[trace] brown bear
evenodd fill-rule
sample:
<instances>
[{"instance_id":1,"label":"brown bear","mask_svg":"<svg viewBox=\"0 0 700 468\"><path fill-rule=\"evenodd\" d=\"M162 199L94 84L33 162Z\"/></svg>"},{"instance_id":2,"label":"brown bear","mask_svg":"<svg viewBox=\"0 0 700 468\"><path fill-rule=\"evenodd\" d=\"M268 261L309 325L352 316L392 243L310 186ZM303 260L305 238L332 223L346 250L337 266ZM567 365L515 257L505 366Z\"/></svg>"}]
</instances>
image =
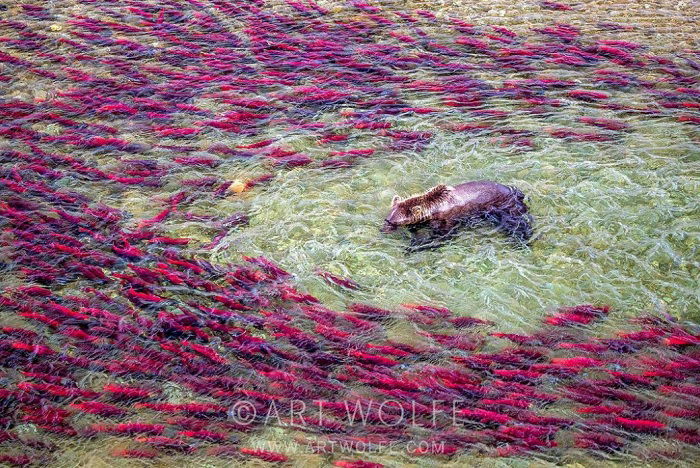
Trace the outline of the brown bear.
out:
<instances>
[{"instance_id":1,"label":"brown bear","mask_svg":"<svg viewBox=\"0 0 700 468\"><path fill-rule=\"evenodd\" d=\"M463 183L455 186L437 185L425 193L404 199L394 196L391 211L386 218L381 231L385 233L394 231L400 227L407 227L414 233L413 244L417 242L415 234L420 227L428 227L432 232L428 248L437 240L444 240L452 237L460 226L468 225L472 226L480 222L487 221L493 223L502 231L522 243L526 243L532 237L531 217L528 213L528 208L524 202L524 194L517 188L500 184L492 181L483 180ZM424 248L425 244L417 247Z\"/></svg>"}]
</instances>

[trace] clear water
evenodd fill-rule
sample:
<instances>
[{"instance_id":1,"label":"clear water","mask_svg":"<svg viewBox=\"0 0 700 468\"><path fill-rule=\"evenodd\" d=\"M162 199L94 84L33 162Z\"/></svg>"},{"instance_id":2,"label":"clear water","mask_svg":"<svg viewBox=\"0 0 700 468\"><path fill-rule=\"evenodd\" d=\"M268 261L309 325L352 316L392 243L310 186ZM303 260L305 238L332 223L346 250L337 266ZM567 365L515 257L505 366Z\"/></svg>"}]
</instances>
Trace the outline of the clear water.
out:
<instances>
[{"instance_id":1,"label":"clear water","mask_svg":"<svg viewBox=\"0 0 700 468\"><path fill-rule=\"evenodd\" d=\"M606 109L567 97L567 90L547 91L547 97L561 99L565 105L535 116L510 99L490 98L482 109L511 111L507 117L478 117L442 105L441 94L401 88L401 97L413 107L435 107L439 112L380 116L396 130L433 132L433 138L423 149L386 149L390 139L375 132L346 129L347 113L356 110L352 104L339 104L303 114L307 120L326 124L324 131L348 132L350 138L344 143L319 144L317 131L272 124L259 126L257 135L249 137L214 129L185 140L161 139L146 120L90 115L86 121L119 127L116 137L145 144L180 144L198 147L190 156L219 157L206 150L216 143L233 147L273 138L277 146L305 153L320 162L332 151L371 147L377 152L350 168L332 169L313 165L286 170L272 169L266 159L229 159L216 168L178 168L158 190L76 182L69 187L130 213L134 226L163 209L159 201L182 190L182 180L210 176L238 183L272 170L277 176L268 184L218 199L204 196L187 208L192 212L221 216L242 210L250 216L249 225L232 229L213 250L202 249L216 233L204 223L173 216L160 226L164 235L194 238L193 251L214 263L238 262L242 255L265 255L295 275L300 289L310 292L330 307L341 308L352 302L365 302L388 308L419 301L448 307L455 312L495 321L501 331L524 332L538 325L545 311L561 305L585 303L611 304L614 312L600 330L610 334L626 319L647 312L665 312L687 322L700 322L700 133L697 125L677 121L680 111L665 109L657 116ZM377 2L386 15L415 8L429 9L441 18L456 17L485 29L490 25L506 26L521 35L519 40L542 44L548 40L530 29L562 21L580 28L582 40L613 39L643 43L643 54L661 54L675 59L697 87L698 71L683 64L682 57L697 57L699 2L579 2L572 11L543 10L536 2L491 2L463 5L452 2ZM486 228L467 231L440 249L406 254L407 236L378 233L393 196L419 193L439 183L451 184L487 178L522 189L535 219L536 240L529 249L516 249L506 239ZM507 80L546 76L577 82L576 88L605 90L617 104L639 107L656 106L657 98L643 88L614 89L591 87L592 69L542 64L535 73L500 69L472 71L471 76L497 87ZM120 7L109 3L48 2L46 6L57 14L52 20L28 21L51 38L69 37L71 14L107 19ZM53 98L77 84L58 82L23 72L2 83L4 97L33 101ZM582 116L613 118L629 123L629 130L603 133L615 136L611 142L576 142L551 137L548 128L572 127L583 132L602 131L576 122ZM132 464L104 456L118 440L107 438L73 447L66 441L56 466ZM130 157L169 162L174 155L168 150L152 148L131 156L108 150L70 149L103 167L122 169ZM480 121L502 128L533 131L532 149L509 145L499 130L478 134L450 131L455 124ZM592 460L575 451L560 459L487 461L496 467L568 463L574 467ZM658 81L657 89L670 91L679 86L653 66L630 70L615 68L643 80ZM422 20L419 27L438 42L452 45L457 34L441 21ZM205 94L216 91L216 86L199 90L189 103L222 114L232 107ZM362 289L352 293L327 283L313 272L318 268L356 280ZM362 19L362 13L340 2L320 2L332 20ZM445 460L378 455L370 460L389 464L444 465ZM629 462L668 463L659 453L639 445L629 453ZM399 72L413 80L440 80L450 73L417 67ZM166 53L169 46L151 36L119 32L115 36L131 39ZM144 465L201 465L203 460L169 455ZM408 23L378 33L368 41L399 45L387 32L411 33ZM244 24L209 7L204 10L219 18L231 32L243 35ZM277 86L244 97L274 100L292 89ZM323 466L328 460L316 454L295 457L296 466ZM166 125L189 128L202 119L184 112ZM108 74L108 70L88 61L66 64L91 73ZM271 428L254 440L286 440L289 433ZM606 20L635 26L631 31L608 31L598 25ZM265 10L295 15L287 4L275 1L266 3ZM37 122L32 129L51 135L61 134L60 126ZM468 455L448 462L455 466L482 464L484 460ZM13 3L1 14L6 18L21 18L21 7ZM7 49L8 53L42 63L32 52ZM118 58L120 53L97 47L98 56ZM184 2L177 2L188 17L195 10ZM230 465L220 460L206 459L207 466ZM156 63L148 56L136 61L139 66ZM0 65L2 74L14 73L10 65ZM137 24L135 16L124 13L126 22ZM5 27L0 34L12 36L17 33ZM56 46L53 53L65 53L65 46ZM0 139L0 143L10 147L17 142ZM0 278L8 286L15 278ZM274 116L291 116L289 109ZM697 110L683 111L697 117Z\"/></svg>"}]
</instances>

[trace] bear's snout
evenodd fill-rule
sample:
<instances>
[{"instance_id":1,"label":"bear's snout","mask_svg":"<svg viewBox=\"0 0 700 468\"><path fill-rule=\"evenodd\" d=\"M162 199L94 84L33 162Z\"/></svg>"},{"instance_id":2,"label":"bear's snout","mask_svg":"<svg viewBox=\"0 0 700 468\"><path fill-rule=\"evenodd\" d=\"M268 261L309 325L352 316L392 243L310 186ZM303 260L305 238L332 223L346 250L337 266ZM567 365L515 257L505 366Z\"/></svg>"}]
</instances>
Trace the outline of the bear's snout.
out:
<instances>
[{"instance_id":1,"label":"bear's snout","mask_svg":"<svg viewBox=\"0 0 700 468\"><path fill-rule=\"evenodd\" d=\"M385 221L383 225L380 229L381 234L382 233L388 233L393 232L397 230L398 226L388 221Z\"/></svg>"}]
</instances>

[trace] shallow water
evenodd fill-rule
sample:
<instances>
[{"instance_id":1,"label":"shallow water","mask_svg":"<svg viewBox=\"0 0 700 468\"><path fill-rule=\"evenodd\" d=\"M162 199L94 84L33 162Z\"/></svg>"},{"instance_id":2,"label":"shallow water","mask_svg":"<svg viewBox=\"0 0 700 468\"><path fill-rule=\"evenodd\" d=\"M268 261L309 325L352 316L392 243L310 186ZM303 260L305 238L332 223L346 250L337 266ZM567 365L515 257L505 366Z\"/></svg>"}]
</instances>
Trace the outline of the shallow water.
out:
<instances>
[{"instance_id":1,"label":"shallow water","mask_svg":"<svg viewBox=\"0 0 700 468\"><path fill-rule=\"evenodd\" d=\"M251 208L251 227L230 235L215 253L216 259L236 258L236 251L266 254L296 273L310 291L339 304L358 298L389 306L403 302L429 301L468 313L477 313L516 329L528 326L543 309L563 303L596 302L614 304L621 314L635 315L643 311L663 310L683 318L698 319L698 130L678 122L591 108L590 104L571 101L544 116L512 115L498 124L536 132L551 126L571 126L582 115L621 119L632 127L611 143L565 142L546 136L535 137L532 152L500 146L499 138L441 131L448 123L465 122L459 110L424 116L388 118L398 126L415 131L438 131L426 150L390 152L342 171L295 169L285 174L261 196L242 197ZM376 233L395 193L405 197L441 183L453 183L486 178L522 188L535 219L537 240L529 250L512 249L503 238L470 231L440 250L404 255L405 238ZM683 14L653 4L629 5L624 15L593 4L578 5L579 12L552 13L598 37L644 42L651 50L668 52L680 39L692 44L693 36ZM543 16L540 9L524 6L517 9L494 9L465 19L478 25L502 24L517 31L538 22ZM357 279L366 290L350 299L312 274L316 266ZM609 21L634 18L634 25L652 23L658 26L620 33L600 32L583 12L610 13ZM591 70L574 71L551 66L547 75L586 83ZM627 90L611 93L623 102L638 106L650 102L646 93ZM403 93L413 105L429 107L439 102L428 93ZM476 73L479 78L495 84L527 73ZM272 134L309 153L319 150L284 134ZM665 13L676 28L659 29L657 20ZM509 100L492 100L493 109L514 108ZM466 11L448 4L443 9L448 15ZM531 11L526 23L516 16L519 10ZM373 146L358 136L353 147ZM441 28L426 26L425 30L440 35ZM420 80L435 75L415 71ZM485 10L473 5L468 12Z\"/></svg>"},{"instance_id":2,"label":"shallow water","mask_svg":"<svg viewBox=\"0 0 700 468\"><path fill-rule=\"evenodd\" d=\"M334 40L322 27L354 21L367 32L337 39L345 56L368 62L405 81L371 80L380 73L355 67L349 81L326 83L331 73L349 70L335 62L300 68L269 63L249 49L253 37L262 34L253 14L231 15L216 6L225 2L171 2L165 22L186 23L210 14L237 38L230 44L200 43L210 62L187 57L176 37L156 36L160 3L149 18L112 2L45 4L53 16L41 19L14 2L0 15L30 24L31 30L45 35L42 50L63 57L63 63L13 42L19 31L3 23L0 51L32 62L38 68L59 73L59 78L43 77L6 61L0 65L4 100L21 100L54 110L54 99L78 106L71 116L81 122L114 126L115 134L97 134L141 145L136 150L47 139L71 134L65 126L44 120L20 124L39 133L42 150L81 157L103 170L136 178L134 160L151 160L165 171L157 187L82 178L61 179L58 185L124 211L128 228L162 212L166 198L184 190L196 193L185 211L222 218L239 211L249 215L248 225L231 228L214 248L205 248L220 231L208 221L188 219L179 211L158 224L158 235L192 238L188 251L216 264L239 263L242 257L264 255L294 274L297 286L337 311L356 301L393 309L404 303L429 303L496 323L500 332L529 333L539 326L544 314L562 305L589 303L612 305L613 312L594 332L609 337L631 318L648 312L670 315L690 324L700 321L700 224L700 137L698 122L698 94L678 94L677 88L698 89L698 2L580 2L569 11L544 10L537 2L465 4L450 2L375 2L381 13L339 2L318 2L328 13L304 15L282 1L259 3L264 12L286 15L295 26L287 33L298 40L306 35ZM530 248L521 248L487 227L467 231L438 249L406 254L407 235L378 233L393 196L420 193L439 183L453 184L486 178L522 189L535 220L535 239ZM644 65L600 59L579 67L529 57L520 71L484 51L459 49L454 40L462 35L449 20L455 17L475 25L477 38L493 32L491 25L504 26L518 34L511 44L490 38L489 51L532 45L566 47L568 43L532 30L558 23L569 23L581 31L575 42L586 47L603 38L642 44L629 52ZM131 103L134 95L72 75L63 66L128 85L139 81L141 72L158 88L157 99L200 108L163 111L169 116L146 115L147 105L132 114L101 110L100 105L70 97L74 88ZM62 441L58 465L112 465L114 458L104 455L120 443L118 437L84 442ZM73 21L81 15L144 29L140 32L98 28L103 40L131 40L145 47L137 52L72 34L92 30ZM525 104L506 82L544 77L573 81L570 87L531 91L530 97L560 100L556 105ZM222 198L186 183L207 176L236 185L268 172L276 175L270 182L242 191L227 190ZM643 439L613 461L667 463L671 443L645 449ZM230 132L204 123L230 112L267 112L267 116ZM572 450L535 459L510 459L502 464L588 463L590 455ZM426 141L396 138L385 132L352 127L357 122L390 122L392 131L431 132ZM321 167L332 151L375 149L371 156L352 160L350 167ZM277 167L270 148L307 154L314 162L295 168ZM402 453L367 457L374 462L436 466L445 460L409 457ZM325 282L314 271L319 268L359 282L361 289L353 292ZM381 113L361 101L382 97L400 99L406 111ZM219 460L167 455L145 464L227 464ZM457 57L424 43L408 45L391 32L419 38L418 27L430 41L462 51ZM622 131L600 129L578 121L582 116L613 119L630 126ZM321 86L352 97L308 102L299 99L315 92L303 87ZM620 87L594 81L602 68L625 74L633 83ZM473 87L464 92L430 91L426 86L456 78ZM248 443L286 440L290 433L277 427L250 436ZM561 127L610 141L576 141L551 135ZM9 132L0 137L4 149L28 150L29 142ZM608 99L590 102L570 96L571 89L605 91ZM156 66L206 79L180 82L146 68ZM167 401L187 401L196 395L173 383ZM400 322L388 326L388 335L409 340L413 331ZM395 15L421 7L438 15L436 19L414 14L415 24ZM331 460L315 454L294 458L299 466L328 464ZM194 135L171 139L162 128L200 128ZM461 93L481 102L455 108L445 103ZM175 162L178 156L211 160L213 167ZM483 458L468 454L450 461L456 465L483 463ZM62 37L89 44L84 52L55 41ZM480 132L456 131L455 126L470 123L489 126ZM84 378L96 389L106 377L101 373L88 373ZM9 288L20 283L15 275L2 273L0 284ZM128 64L119 69L93 59L125 59ZM399 55L418 60L412 65L398 65L389 59ZM275 143L260 149L235 148L270 139ZM475 66L471 71L451 69L438 61ZM632 26L628 31L601 26L602 21ZM223 63L213 62L223 53L242 54ZM371 14L391 19L396 24L383 27ZM240 99L263 99L257 106L240 106ZM340 133L348 138L337 143L323 139ZM377 56L376 44L396 48ZM133 9L148 8L148 2L128 2ZM655 62L650 55L672 60L671 65ZM247 82L277 78L275 84ZM667 107L668 101L694 104ZM163 148L155 145L179 145L191 148ZM426 52L435 62L419 61ZM426 114L409 108L431 109Z\"/></svg>"},{"instance_id":3,"label":"shallow water","mask_svg":"<svg viewBox=\"0 0 700 468\"><path fill-rule=\"evenodd\" d=\"M482 140L443 137L423 153L397 155L342 172L319 171L310 175L302 169L289 172L263 195L251 199L251 227L230 235L215 254L217 259L230 259L232 251L266 253L299 276L310 291L327 301L372 300L384 306L405 302L430 301L467 313L474 313L519 328L536 318L540 311L565 301L611 303L630 315L659 308L689 319L697 307L697 230L693 221L698 209L693 196L697 186L687 162L653 155L625 157L629 150L620 146L582 148L553 145L529 153L513 155ZM529 196L529 205L536 218L537 239L530 250L515 249L503 238L485 230L463 233L458 239L439 249L406 255L407 240L400 235L384 236L377 232L394 194L406 195L441 182L452 183L480 179L498 180L521 188ZM365 287L357 297L338 297L337 289L312 276L314 265L353 278ZM655 161L665 159L663 170L652 170Z\"/></svg>"}]
</instances>

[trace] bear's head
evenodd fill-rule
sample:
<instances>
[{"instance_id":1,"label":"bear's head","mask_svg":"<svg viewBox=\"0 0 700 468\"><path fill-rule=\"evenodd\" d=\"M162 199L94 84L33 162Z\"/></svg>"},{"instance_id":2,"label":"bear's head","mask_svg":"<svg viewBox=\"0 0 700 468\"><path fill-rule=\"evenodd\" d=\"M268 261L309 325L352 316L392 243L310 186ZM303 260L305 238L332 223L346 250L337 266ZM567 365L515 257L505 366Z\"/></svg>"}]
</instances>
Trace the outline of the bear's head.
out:
<instances>
[{"instance_id":1,"label":"bear's head","mask_svg":"<svg viewBox=\"0 0 700 468\"><path fill-rule=\"evenodd\" d=\"M392 200L391 211L385 219L381 231L383 233L387 233L392 232L402 226L413 224L419 219L423 218L423 207L419 205L415 205L409 208L404 206L404 202L397 194Z\"/></svg>"}]
</instances>

